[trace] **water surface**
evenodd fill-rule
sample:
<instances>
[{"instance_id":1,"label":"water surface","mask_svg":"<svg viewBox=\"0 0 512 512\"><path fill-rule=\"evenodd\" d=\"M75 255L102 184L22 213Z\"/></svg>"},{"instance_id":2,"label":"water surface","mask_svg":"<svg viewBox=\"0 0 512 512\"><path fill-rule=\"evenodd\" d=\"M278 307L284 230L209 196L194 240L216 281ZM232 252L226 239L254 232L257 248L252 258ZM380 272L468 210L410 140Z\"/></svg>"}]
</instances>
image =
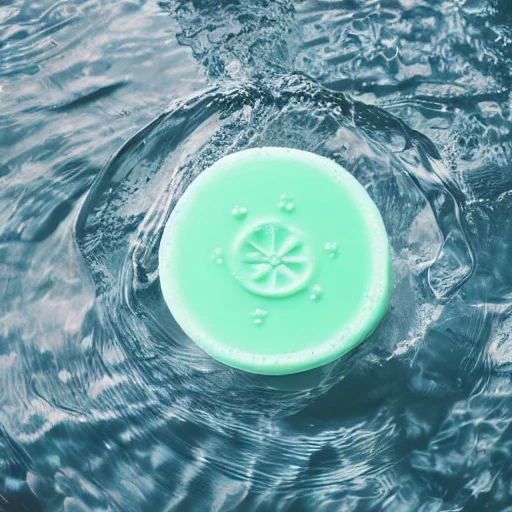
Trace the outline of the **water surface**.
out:
<instances>
[{"instance_id":1,"label":"water surface","mask_svg":"<svg viewBox=\"0 0 512 512\"><path fill-rule=\"evenodd\" d=\"M512 511L512 320L512 168L511 128L512 8L506 0L398 0L208 1L6 0L0 9L0 509L8 512L159 511L377 512ZM157 248L167 216L190 181L212 163L230 152L263 145L294 147L324 155L343 165L364 185L381 210L390 238L395 279L391 311L371 338L342 360L302 376L267 378L245 374L216 363L186 338L169 315L159 290Z\"/></svg>"}]
</instances>

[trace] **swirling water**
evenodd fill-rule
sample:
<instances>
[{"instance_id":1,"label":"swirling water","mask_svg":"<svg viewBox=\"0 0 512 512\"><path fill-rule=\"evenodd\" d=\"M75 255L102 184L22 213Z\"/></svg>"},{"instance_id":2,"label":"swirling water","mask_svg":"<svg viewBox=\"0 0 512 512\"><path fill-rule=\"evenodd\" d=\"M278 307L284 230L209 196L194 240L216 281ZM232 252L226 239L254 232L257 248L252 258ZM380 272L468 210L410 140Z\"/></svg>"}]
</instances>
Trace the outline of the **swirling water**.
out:
<instances>
[{"instance_id":1,"label":"swirling water","mask_svg":"<svg viewBox=\"0 0 512 512\"><path fill-rule=\"evenodd\" d=\"M106 1L6 0L0 6L0 511L153 511L358 511L512 511L512 259L512 180L511 163L512 8L506 0L256 0ZM268 379L235 371L213 361L182 334L164 305L158 283L157 247L166 218L189 183L212 162L233 151L261 145L277 145L309 150L340 162L364 184L382 212L390 236L394 277L391 311L371 338L342 360L304 375Z\"/></svg>"}]
</instances>

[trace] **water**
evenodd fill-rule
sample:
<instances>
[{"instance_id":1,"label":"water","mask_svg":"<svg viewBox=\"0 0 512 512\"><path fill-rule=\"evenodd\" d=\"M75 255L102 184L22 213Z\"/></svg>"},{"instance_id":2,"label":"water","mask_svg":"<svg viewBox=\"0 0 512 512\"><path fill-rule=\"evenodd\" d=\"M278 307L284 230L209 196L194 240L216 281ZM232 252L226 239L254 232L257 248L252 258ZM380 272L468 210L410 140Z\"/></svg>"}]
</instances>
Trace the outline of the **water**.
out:
<instances>
[{"instance_id":1,"label":"water","mask_svg":"<svg viewBox=\"0 0 512 512\"><path fill-rule=\"evenodd\" d=\"M512 342L511 334L512 137L512 9L507 0L398 0L208 1L6 0L0 8L0 510L7 512L159 511L358 512L512 511ZM211 163L232 151L262 145L283 145L312 151L340 162L363 183L381 210L390 235L395 279L391 311L373 336L343 360L299 377L265 378L230 370L205 355L180 332L163 303L158 284L157 247L167 215L188 184Z\"/></svg>"}]
</instances>

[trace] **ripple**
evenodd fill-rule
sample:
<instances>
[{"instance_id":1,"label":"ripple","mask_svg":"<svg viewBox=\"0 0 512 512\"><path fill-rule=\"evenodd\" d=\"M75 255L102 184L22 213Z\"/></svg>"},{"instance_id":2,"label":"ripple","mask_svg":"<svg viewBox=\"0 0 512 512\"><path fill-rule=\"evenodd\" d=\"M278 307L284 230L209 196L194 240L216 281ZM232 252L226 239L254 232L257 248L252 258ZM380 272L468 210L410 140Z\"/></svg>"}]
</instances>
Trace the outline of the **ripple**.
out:
<instances>
[{"instance_id":1,"label":"ripple","mask_svg":"<svg viewBox=\"0 0 512 512\"><path fill-rule=\"evenodd\" d=\"M418 511L506 509L510 502L510 273L510 57L510 28L503 24L508 12L503 2L401 0L394 2L266 2L214 4L197 2L89 2L71 5L67 2L9 2L0 15L0 98L4 107L0 120L0 385L0 502L7 497L15 510L149 510ZM381 211L390 237L394 282L390 312L372 336L340 361L302 375L276 378L241 373L211 359L186 337L167 310L159 289L157 249L166 219L189 184L207 167L228 153L264 145L294 147L329 157L350 171L365 187Z\"/></svg>"}]
</instances>

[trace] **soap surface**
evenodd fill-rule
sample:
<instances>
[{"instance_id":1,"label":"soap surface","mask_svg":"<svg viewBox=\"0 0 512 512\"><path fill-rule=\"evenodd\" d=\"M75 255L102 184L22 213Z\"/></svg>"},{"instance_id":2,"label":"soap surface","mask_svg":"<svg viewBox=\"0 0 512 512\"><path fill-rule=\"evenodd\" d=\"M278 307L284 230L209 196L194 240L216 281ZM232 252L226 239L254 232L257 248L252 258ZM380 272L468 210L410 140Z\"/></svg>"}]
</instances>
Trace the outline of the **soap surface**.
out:
<instances>
[{"instance_id":1,"label":"soap surface","mask_svg":"<svg viewBox=\"0 0 512 512\"><path fill-rule=\"evenodd\" d=\"M286 148L256 148L235 153L223 158L199 175L180 198L166 225L159 249L160 284L164 298L177 323L191 339L214 358L233 367L256 373L277 375L301 372L327 363L346 353L367 337L376 327L388 308L390 284L390 256L387 234L379 211L367 193L354 177L333 161L312 153Z\"/></svg>"}]
</instances>

